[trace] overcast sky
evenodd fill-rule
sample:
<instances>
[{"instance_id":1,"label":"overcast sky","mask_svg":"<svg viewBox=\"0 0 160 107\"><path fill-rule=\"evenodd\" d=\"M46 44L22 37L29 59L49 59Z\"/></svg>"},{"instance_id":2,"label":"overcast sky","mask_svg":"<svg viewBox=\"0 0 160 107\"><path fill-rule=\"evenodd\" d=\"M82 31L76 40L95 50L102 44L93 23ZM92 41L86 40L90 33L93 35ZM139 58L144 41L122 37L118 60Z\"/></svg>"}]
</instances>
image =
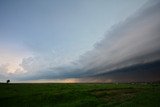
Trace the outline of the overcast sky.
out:
<instances>
[{"instance_id":1,"label":"overcast sky","mask_svg":"<svg viewBox=\"0 0 160 107\"><path fill-rule=\"evenodd\" d=\"M80 75L96 74L110 71L111 70L139 63L152 61L160 57L158 55L160 43L158 42L160 39L159 35L160 23L160 6L158 1L138 0L66 0L0 0L0 81L10 78L16 81L24 80L55 79L61 80L62 77L69 77L74 78Z\"/></svg>"}]
</instances>

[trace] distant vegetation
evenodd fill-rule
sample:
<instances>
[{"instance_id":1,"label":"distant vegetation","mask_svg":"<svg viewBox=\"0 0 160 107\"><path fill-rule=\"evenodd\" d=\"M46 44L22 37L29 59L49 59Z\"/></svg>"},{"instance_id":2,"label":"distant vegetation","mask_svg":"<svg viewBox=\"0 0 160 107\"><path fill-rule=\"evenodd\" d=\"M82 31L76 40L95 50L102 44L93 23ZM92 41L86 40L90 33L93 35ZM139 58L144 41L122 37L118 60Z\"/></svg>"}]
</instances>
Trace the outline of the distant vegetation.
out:
<instances>
[{"instance_id":1,"label":"distant vegetation","mask_svg":"<svg viewBox=\"0 0 160 107\"><path fill-rule=\"evenodd\" d=\"M10 83L10 80L7 80L6 83Z\"/></svg>"},{"instance_id":2,"label":"distant vegetation","mask_svg":"<svg viewBox=\"0 0 160 107\"><path fill-rule=\"evenodd\" d=\"M160 84L156 83L157 84L145 84L135 83L133 84L0 84L0 106L3 107L160 107Z\"/></svg>"}]
</instances>

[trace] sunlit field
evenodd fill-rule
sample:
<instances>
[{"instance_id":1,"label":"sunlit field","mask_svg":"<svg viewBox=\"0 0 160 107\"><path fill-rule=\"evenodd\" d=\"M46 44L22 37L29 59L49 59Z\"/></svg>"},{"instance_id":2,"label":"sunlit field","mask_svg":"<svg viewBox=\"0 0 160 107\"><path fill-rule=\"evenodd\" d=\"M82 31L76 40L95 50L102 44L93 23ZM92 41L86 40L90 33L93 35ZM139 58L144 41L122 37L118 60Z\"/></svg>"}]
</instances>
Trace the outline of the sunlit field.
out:
<instances>
[{"instance_id":1,"label":"sunlit field","mask_svg":"<svg viewBox=\"0 0 160 107\"><path fill-rule=\"evenodd\" d=\"M160 107L160 84L156 83L156 84L137 83L119 84L114 83L112 84L60 84L53 84L49 83L37 84L2 84L1 82L0 87L0 107Z\"/></svg>"}]
</instances>

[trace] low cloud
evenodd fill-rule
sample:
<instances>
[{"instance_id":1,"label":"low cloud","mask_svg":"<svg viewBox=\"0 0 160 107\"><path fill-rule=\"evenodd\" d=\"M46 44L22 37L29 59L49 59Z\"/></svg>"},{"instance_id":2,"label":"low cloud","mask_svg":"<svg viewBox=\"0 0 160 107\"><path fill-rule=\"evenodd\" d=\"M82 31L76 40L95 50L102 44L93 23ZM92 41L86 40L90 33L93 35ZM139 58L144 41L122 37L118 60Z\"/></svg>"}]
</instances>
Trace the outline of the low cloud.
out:
<instances>
[{"instance_id":1,"label":"low cloud","mask_svg":"<svg viewBox=\"0 0 160 107\"><path fill-rule=\"evenodd\" d=\"M57 63L57 59L51 55L45 56L39 56L31 57L23 59L22 64L20 64L23 69L27 71L27 72L16 78L21 80L25 80L52 79L57 79L78 78L76 79L70 79L80 82L84 82L91 81L100 82L104 81L108 82L112 82L116 78L109 79L103 78L102 81L98 78L100 74L108 73L115 70L131 67L140 64L140 65L145 64L159 60L160 60L160 5L160 1L155 1L157 2L152 1L151 5L147 5L149 6L143 8L124 21L113 26L109 32L105 35L103 39L94 45L94 49L85 53L85 54L81 55L77 61L65 61L69 64L63 64L63 58L59 59L62 61L58 62ZM94 76L94 79L90 78ZM96 77L97 74L97 79Z\"/></svg>"},{"instance_id":2,"label":"low cloud","mask_svg":"<svg viewBox=\"0 0 160 107\"><path fill-rule=\"evenodd\" d=\"M114 27L112 29L100 42L95 45L94 49L81 56L80 59L79 63L84 65L83 66L83 70L90 73L91 74L97 74L105 72L109 72L115 69L118 69L138 64L151 62L160 59L160 54L159 56L160 50L160 19L160 2L158 2L151 6L149 6L141 11L141 10L127 19L125 21L118 24Z\"/></svg>"}]
</instances>

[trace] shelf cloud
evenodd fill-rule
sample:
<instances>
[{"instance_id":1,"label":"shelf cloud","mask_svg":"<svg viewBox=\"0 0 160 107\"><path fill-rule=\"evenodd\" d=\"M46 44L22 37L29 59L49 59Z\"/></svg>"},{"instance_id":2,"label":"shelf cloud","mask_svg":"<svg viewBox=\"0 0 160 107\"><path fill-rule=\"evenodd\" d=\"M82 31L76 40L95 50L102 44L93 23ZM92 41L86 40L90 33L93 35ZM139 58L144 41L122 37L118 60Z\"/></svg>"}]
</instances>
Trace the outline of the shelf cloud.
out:
<instances>
[{"instance_id":1,"label":"shelf cloud","mask_svg":"<svg viewBox=\"0 0 160 107\"><path fill-rule=\"evenodd\" d=\"M19 76L12 77L18 80L28 80L51 79L60 79L65 80L71 78L77 82L98 82L127 81L150 81L150 80L154 81L154 76L157 82L160 75L159 70L160 62L159 64L160 56L160 1L150 1L147 6L143 7L126 19L110 28L106 35L100 41L95 44L93 49L80 56L78 60L74 61L64 61L68 63L63 64L56 66L53 63L55 59L49 55L37 57L32 57L23 59L20 65L23 69L27 71L27 72Z\"/></svg>"}]
</instances>

